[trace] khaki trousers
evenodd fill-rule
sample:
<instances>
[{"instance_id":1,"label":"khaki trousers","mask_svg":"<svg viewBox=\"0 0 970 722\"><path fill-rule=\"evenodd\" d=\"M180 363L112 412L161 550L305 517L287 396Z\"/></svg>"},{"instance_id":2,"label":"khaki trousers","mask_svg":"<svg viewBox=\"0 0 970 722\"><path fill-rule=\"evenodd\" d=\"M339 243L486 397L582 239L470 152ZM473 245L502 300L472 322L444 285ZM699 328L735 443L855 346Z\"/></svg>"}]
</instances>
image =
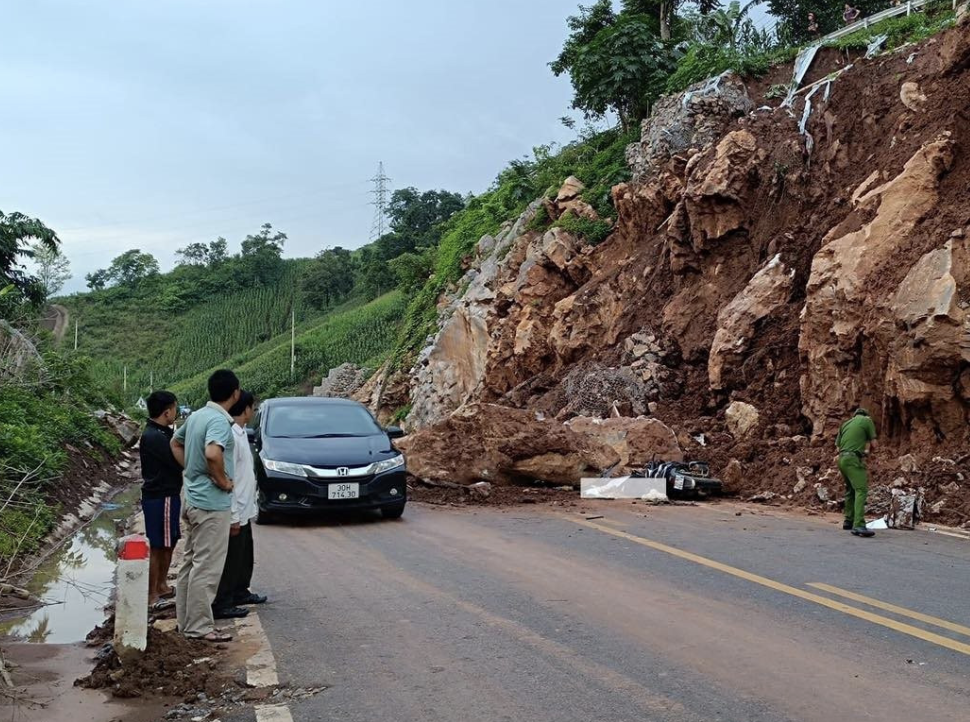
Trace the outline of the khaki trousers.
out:
<instances>
[{"instance_id":1,"label":"khaki trousers","mask_svg":"<svg viewBox=\"0 0 970 722\"><path fill-rule=\"evenodd\" d=\"M184 502L181 515L182 531L185 541L184 555L176 586L176 610L179 629L186 637L200 637L215 631L215 626L212 605L217 592L227 553L231 520L231 511L210 511L199 509Z\"/></svg>"}]
</instances>

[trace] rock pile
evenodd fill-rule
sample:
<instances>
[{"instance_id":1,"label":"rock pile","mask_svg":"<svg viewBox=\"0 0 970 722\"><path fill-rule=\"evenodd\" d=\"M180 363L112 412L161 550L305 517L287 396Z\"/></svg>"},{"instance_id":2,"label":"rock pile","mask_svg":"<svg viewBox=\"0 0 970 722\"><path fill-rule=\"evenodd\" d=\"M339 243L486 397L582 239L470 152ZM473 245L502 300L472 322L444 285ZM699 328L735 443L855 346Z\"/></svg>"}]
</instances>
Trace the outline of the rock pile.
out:
<instances>
[{"instance_id":1,"label":"rock pile","mask_svg":"<svg viewBox=\"0 0 970 722\"><path fill-rule=\"evenodd\" d=\"M685 93L663 97L655 104L653 114L643 122L641 140L627 148L627 161L632 170L634 183L648 183L670 158L691 148L703 149L720 137L727 125L735 119L748 113L753 107L744 82L731 72L713 79L702 81L690 87Z\"/></svg>"},{"instance_id":2,"label":"rock pile","mask_svg":"<svg viewBox=\"0 0 970 722\"><path fill-rule=\"evenodd\" d=\"M367 379L369 370L362 368L350 363L346 363L330 370L319 386L313 388L313 396L320 397L331 397L350 398L363 387Z\"/></svg>"}]
</instances>

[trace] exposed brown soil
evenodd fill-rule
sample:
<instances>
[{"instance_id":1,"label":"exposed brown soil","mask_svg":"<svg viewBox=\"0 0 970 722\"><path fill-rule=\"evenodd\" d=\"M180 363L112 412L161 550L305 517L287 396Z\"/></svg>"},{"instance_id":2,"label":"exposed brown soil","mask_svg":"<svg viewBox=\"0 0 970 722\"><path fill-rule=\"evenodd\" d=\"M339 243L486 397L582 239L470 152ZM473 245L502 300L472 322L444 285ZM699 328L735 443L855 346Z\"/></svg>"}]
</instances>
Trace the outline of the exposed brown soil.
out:
<instances>
[{"instance_id":1,"label":"exposed brown soil","mask_svg":"<svg viewBox=\"0 0 970 722\"><path fill-rule=\"evenodd\" d=\"M91 674L75 681L76 686L109 691L116 698L145 698L150 697L179 698L193 703L201 693L213 700L227 691L238 687L227 672L225 645L217 645L189 639L175 632L162 632L152 627L149 631L147 649L141 657L124 664L113 650L106 648ZM88 645L97 646L109 643L113 634L113 617L102 626L95 629L88 637Z\"/></svg>"},{"instance_id":2,"label":"exposed brown soil","mask_svg":"<svg viewBox=\"0 0 970 722\"><path fill-rule=\"evenodd\" d=\"M679 370L685 377L686 394L662 402L656 415L677 430L706 433L705 447L680 433L687 457L707 459L720 471L732 457L743 462L745 482L737 491L744 497L768 490L784 497L792 494L798 467L834 472L829 491L838 498L842 483L833 466L833 439L810 440L812 427L801 411L799 335L805 288L814 255L830 229L854 230L869 220L865 211L854 210L848 202L849 194L876 169L892 179L921 146L946 131L956 144L956 160L942 181L937 212L924 219L901 251L877 273L879 288L895 289L918 258L940 246L953 230L970 224L966 195L970 177L966 149L970 143L970 119L966 104L968 74L939 73L941 37L921 46L913 64L906 62L913 48L871 60L853 57L854 68L834 82L828 102L813 112L807 127L817 143L811 158L804 155L795 119L779 112L755 114L738 122L766 145L769 154L760 169L760 191L745 198L752 203L748 232L729 240L734 258L748 258L741 264L721 255L716 261L724 265L717 281L728 298L742 289L753 269L780 251L795 271L795 291L786 310L760 323L737 382L723 394L708 392L706 343L714 334L716 317L701 306L688 331L699 340L694 353L687 353ZM886 447L869 462L873 486L904 478L907 485L926 487L927 508L947 496L944 506L928 516L939 523L960 524L970 519L970 434L942 439L929 448L887 422L883 424ZM643 267L661 262L660 272L652 274L636 311L622 320L629 330L655 321L658 312L689 279L673 274L663 236L636 239L651 247L637 256ZM731 399L753 402L765 421L757 438L738 442L725 432L723 410ZM899 102L899 86L903 80L917 81L929 100L921 113L912 113ZM828 49L819 54L805 83L820 79L847 63L845 54ZM880 416L881 367L873 364L860 373L878 374L863 379L863 400L869 398ZM785 65L748 87L755 95L790 78L791 66ZM903 474L897 457L910 452L921 458L920 472ZM787 502L823 507L811 485ZM599 352L606 361L615 361L615 352ZM803 100L798 100L793 114L800 119ZM772 172L780 182L770 183Z\"/></svg>"},{"instance_id":3,"label":"exposed brown soil","mask_svg":"<svg viewBox=\"0 0 970 722\"><path fill-rule=\"evenodd\" d=\"M791 64L777 68L747 86L756 106L771 105L725 124L726 137L703 150L674 157L640 185L615 189L620 218L615 233L592 251L584 251L563 270L550 257L539 270L534 265L515 297L493 305L488 323L489 340L482 390L476 399L533 410L561 421L570 416L567 380L579 369L625 365L626 341L645 328L663 339L666 369L653 415L675 430L686 457L708 460L718 475L735 459L743 469L733 491L743 498L771 491L778 502L832 508L843 489L834 461L834 428L859 405L869 408L880 431L880 447L869 463L873 486L897 484L925 488L928 521L956 526L970 522L970 372L957 331L932 335L933 328L965 328L944 313L910 322L895 305L905 279L930 254L966 244L970 223L967 190L970 186L970 112L970 22L923 42L869 60L834 50L820 51L803 84L810 84L852 64L829 87L816 90L807 124L812 148L799 130L807 95L800 92L790 112L764 100L766 88L790 81ZM722 384L711 383L708 362L721 311L746 290L753 276L776 256L792 274L790 297L754 324ZM729 434L724 412L734 400L751 403L761 416L756 430L746 437ZM961 256L955 255L953 309L970 307ZM912 183L890 200L880 191L872 203L851 200L900 177ZM515 502L523 492L493 490L496 504ZM900 213L900 220L874 227L881 213ZM918 471L903 471L902 456L912 454ZM866 250L857 266L853 263L851 241ZM432 496L459 499L464 492L435 491ZM808 483L795 493L800 468ZM922 175L911 169L933 168Z\"/></svg>"},{"instance_id":4,"label":"exposed brown soil","mask_svg":"<svg viewBox=\"0 0 970 722\"><path fill-rule=\"evenodd\" d=\"M50 502L59 506L63 513L75 512L82 503L91 496L92 490L104 482L113 489L128 485L131 481L132 477L117 467L118 460L111 457L103 450L97 447L87 448L80 448L69 445L65 447L68 454L68 465L60 479L48 486L47 495ZM137 452L124 452L122 459L137 459Z\"/></svg>"}]
</instances>

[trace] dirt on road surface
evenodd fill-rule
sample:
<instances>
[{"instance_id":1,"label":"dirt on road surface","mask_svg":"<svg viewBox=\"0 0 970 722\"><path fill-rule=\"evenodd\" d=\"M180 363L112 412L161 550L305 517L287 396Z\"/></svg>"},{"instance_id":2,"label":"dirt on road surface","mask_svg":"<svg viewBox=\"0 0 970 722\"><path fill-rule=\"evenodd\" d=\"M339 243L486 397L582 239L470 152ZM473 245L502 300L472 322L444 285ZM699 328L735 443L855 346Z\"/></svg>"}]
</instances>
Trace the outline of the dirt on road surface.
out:
<instances>
[{"instance_id":1,"label":"dirt on road surface","mask_svg":"<svg viewBox=\"0 0 970 722\"><path fill-rule=\"evenodd\" d=\"M401 523L371 519L302 521L257 529L257 584L273 601L259 610L283 685L326 687L326 692L288 704L293 720L470 720L720 720L755 721L857 719L947 721L964 717L970 701L970 608L964 603L970 548L965 541L922 532L884 532L871 541L850 537L835 518L792 516L734 504L650 508L627 503L583 502L577 506L453 507L412 504Z\"/></svg>"}]
</instances>

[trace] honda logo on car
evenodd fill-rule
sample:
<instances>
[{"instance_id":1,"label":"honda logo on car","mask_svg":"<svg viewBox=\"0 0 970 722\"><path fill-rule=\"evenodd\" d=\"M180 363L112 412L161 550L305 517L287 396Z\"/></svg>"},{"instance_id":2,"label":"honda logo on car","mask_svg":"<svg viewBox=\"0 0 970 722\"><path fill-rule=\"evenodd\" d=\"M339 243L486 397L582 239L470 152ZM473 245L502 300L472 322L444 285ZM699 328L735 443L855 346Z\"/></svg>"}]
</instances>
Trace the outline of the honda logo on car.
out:
<instances>
[{"instance_id":1,"label":"honda logo on car","mask_svg":"<svg viewBox=\"0 0 970 722\"><path fill-rule=\"evenodd\" d=\"M340 467L336 469L338 477L345 477L349 476L350 471L348 467Z\"/></svg>"}]
</instances>

